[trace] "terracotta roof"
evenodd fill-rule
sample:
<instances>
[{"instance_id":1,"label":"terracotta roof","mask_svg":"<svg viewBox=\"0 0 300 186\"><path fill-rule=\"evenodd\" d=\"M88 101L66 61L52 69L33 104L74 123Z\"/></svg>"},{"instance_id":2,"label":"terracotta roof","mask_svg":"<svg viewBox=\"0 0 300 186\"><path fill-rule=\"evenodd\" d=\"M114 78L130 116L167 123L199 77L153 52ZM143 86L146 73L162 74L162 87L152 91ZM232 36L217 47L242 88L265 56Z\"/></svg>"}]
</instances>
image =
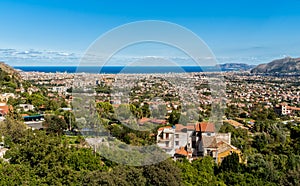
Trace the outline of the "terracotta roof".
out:
<instances>
[{"instance_id":1,"label":"terracotta roof","mask_svg":"<svg viewBox=\"0 0 300 186\"><path fill-rule=\"evenodd\" d=\"M139 118L138 123L144 123L149 121L150 119L151 118L146 118L144 117L140 119Z\"/></svg>"},{"instance_id":2,"label":"terracotta roof","mask_svg":"<svg viewBox=\"0 0 300 186\"><path fill-rule=\"evenodd\" d=\"M195 130L195 126L193 125L189 125L185 126L181 124L176 124L175 127L175 131L178 132L187 132L182 130Z\"/></svg>"},{"instance_id":3,"label":"terracotta roof","mask_svg":"<svg viewBox=\"0 0 300 186\"><path fill-rule=\"evenodd\" d=\"M197 124L196 125L196 131L199 132L215 132L215 128L213 123L207 122L201 122Z\"/></svg>"},{"instance_id":4,"label":"terracotta roof","mask_svg":"<svg viewBox=\"0 0 300 186\"><path fill-rule=\"evenodd\" d=\"M166 124L166 120L160 119L153 119L144 117L138 120L139 125L140 124L143 124L147 122L153 123L156 124Z\"/></svg>"},{"instance_id":5,"label":"terracotta roof","mask_svg":"<svg viewBox=\"0 0 300 186\"><path fill-rule=\"evenodd\" d=\"M151 119L151 122L157 124L166 124L167 123L166 120L162 119Z\"/></svg>"},{"instance_id":6,"label":"terracotta roof","mask_svg":"<svg viewBox=\"0 0 300 186\"><path fill-rule=\"evenodd\" d=\"M245 129L249 129L245 127L244 126L244 125L234 120L225 120L225 122L227 122L231 125L237 128L239 127Z\"/></svg>"},{"instance_id":7,"label":"terracotta roof","mask_svg":"<svg viewBox=\"0 0 300 186\"><path fill-rule=\"evenodd\" d=\"M3 114L7 114L9 111L10 110L14 109L13 108L12 106L4 105L0 105L0 109Z\"/></svg>"},{"instance_id":8,"label":"terracotta roof","mask_svg":"<svg viewBox=\"0 0 300 186\"><path fill-rule=\"evenodd\" d=\"M175 154L183 155L184 156L188 156L188 152L186 151L184 147L180 147L179 149L176 149Z\"/></svg>"},{"instance_id":9,"label":"terracotta roof","mask_svg":"<svg viewBox=\"0 0 300 186\"><path fill-rule=\"evenodd\" d=\"M171 126L167 126L165 127L161 127L157 130L160 131L161 131L165 129L166 128L173 128Z\"/></svg>"},{"instance_id":10,"label":"terracotta roof","mask_svg":"<svg viewBox=\"0 0 300 186\"><path fill-rule=\"evenodd\" d=\"M288 106L288 109L300 111L300 108Z\"/></svg>"},{"instance_id":11,"label":"terracotta roof","mask_svg":"<svg viewBox=\"0 0 300 186\"><path fill-rule=\"evenodd\" d=\"M181 130L185 128L186 127L181 124L176 124L175 127L175 131L178 132L183 131Z\"/></svg>"},{"instance_id":12,"label":"terracotta roof","mask_svg":"<svg viewBox=\"0 0 300 186\"><path fill-rule=\"evenodd\" d=\"M189 130L195 130L195 125L188 125L185 127Z\"/></svg>"}]
</instances>

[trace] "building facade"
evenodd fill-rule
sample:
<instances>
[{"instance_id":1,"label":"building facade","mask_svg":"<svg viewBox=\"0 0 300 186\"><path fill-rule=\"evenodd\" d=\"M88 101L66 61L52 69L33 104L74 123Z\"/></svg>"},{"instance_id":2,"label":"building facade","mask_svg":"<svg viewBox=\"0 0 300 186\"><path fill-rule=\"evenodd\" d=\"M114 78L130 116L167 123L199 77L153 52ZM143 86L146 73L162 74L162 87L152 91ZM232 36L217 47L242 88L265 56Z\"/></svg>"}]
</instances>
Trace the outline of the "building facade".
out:
<instances>
[{"instance_id":1,"label":"building facade","mask_svg":"<svg viewBox=\"0 0 300 186\"><path fill-rule=\"evenodd\" d=\"M216 133L215 130L214 124L207 122L200 122L200 123L184 126L180 124L177 124L172 127L168 126L159 128L157 136L157 145L163 149L169 155L174 158L185 157L191 160L198 157L208 156L212 156L215 161L219 164L223 159L223 158L232 153L235 152L239 154L242 153L238 149L231 144L231 133Z\"/></svg>"}]
</instances>

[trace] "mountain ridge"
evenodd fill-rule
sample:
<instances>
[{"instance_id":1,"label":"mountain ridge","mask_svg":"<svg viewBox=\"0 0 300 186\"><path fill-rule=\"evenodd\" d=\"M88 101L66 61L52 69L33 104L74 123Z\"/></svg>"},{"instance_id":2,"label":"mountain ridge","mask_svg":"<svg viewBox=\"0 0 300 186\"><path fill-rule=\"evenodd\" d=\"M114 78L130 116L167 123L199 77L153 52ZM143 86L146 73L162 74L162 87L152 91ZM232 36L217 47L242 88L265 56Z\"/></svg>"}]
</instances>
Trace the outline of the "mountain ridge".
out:
<instances>
[{"instance_id":1,"label":"mountain ridge","mask_svg":"<svg viewBox=\"0 0 300 186\"><path fill-rule=\"evenodd\" d=\"M251 73L300 73L300 58L296 58L286 57L285 58L279 59L274 60L268 63L261 64L257 66L251 70Z\"/></svg>"},{"instance_id":2,"label":"mountain ridge","mask_svg":"<svg viewBox=\"0 0 300 186\"><path fill-rule=\"evenodd\" d=\"M257 65L251 65L244 63L226 63L222 64L216 65L220 67L222 71L246 71L251 69L255 67Z\"/></svg>"}]
</instances>

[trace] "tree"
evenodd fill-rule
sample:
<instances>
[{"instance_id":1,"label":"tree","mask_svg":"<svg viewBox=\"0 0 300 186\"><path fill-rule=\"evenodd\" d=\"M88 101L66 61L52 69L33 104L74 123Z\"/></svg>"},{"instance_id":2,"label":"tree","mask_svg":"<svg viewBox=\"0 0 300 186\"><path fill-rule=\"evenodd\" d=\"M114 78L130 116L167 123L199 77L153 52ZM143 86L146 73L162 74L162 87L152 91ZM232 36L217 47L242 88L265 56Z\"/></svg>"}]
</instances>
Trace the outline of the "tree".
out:
<instances>
[{"instance_id":1,"label":"tree","mask_svg":"<svg viewBox=\"0 0 300 186\"><path fill-rule=\"evenodd\" d=\"M77 128L76 119L74 113L70 111L65 111L64 113L63 111L63 116L65 121L67 125L67 128L71 130L74 128Z\"/></svg>"},{"instance_id":2,"label":"tree","mask_svg":"<svg viewBox=\"0 0 300 186\"><path fill-rule=\"evenodd\" d=\"M105 167L99 155L94 155L91 149L80 149L73 147L70 148L67 141L62 141L60 136L47 135L42 131L33 131L29 130L27 135L21 139L21 141L5 153L5 158L9 159L9 164L3 166L12 166L18 168L13 174L20 177L19 180L14 180L21 185L25 185L29 184L28 179L30 179L30 184L39 185L44 185L42 184L51 185L53 184L58 185L82 185L81 180L87 171L105 170ZM8 173L4 172L4 176L10 175ZM3 177L1 175L0 184ZM0 176L1 174L1 165L0 167ZM24 179L21 175L24 175Z\"/></svg>"},{"instance_id":3,"label":"tree","mask_svg":"<svg viewBox=\"0 0 300 186\"><path fill-rule=\"evenodd\" d=\"M239 162L239 155L236 153L234 152L230 155L225 157L220 166L219 169L222 172L239 172L241 168L241 166Z\"/></svg>"},{"instance_id":4,"label":"tree","mask_svg":"<svg viewBox=\"0 0 300 186\"><path fill-rule=\"evenodd\" d=\"M266 146L267 146L268 142L267 135L264 133L257 135L254 137L254 140L252 146L258 150L259 152L263 151Z\"/></svg>"},{"instance_id":5,"label":"tree","mask_svg":"<svg viewBox=\"0 0 300 186\"><path fill-rule=\"evenodd\" d=\"M2 122L0 122L0 136L4 136L5 138L5 142L8 143L7 145L9 145L10 142L17 143L19 142L22 137L24 137L26 128L26 126L23 122L15 120L9 117L6 117L6 120Z\"/></svg>"},{"instance_id":6,"label":"tree","mask_svg":"<svg viewBox=\"0 0 300 186\"><path fill-rule=\"evenodd\" d=\"M35 93L31 95L27 98L28 103L33 105L37 108L38 108L46 103L46 99L42 94L38 93Z\"/></svg>"},{"instance_id":7,"label":"tree","mask_svg":"<svg viewBox=\"0 0 300 186\"><path fill-rule=\"evenodd\" d=\"M210 186L217 185L223 185L225 184L218 180L214 173L215 163L212 157L208 156L206 156L206 157L195 160L191 163L187 160L185 159L176 161L176 165L181 169L181 175L182 181L184 185L212 185Z\"/></svg>"},{"instance_id":8,"label":"tree","mask_svg":"<svg viewBox=\"0 0 300 186\"><path fill-rule=\"evenodd\" d=\"M144 169L143 174L147 180L147 184L145 185L171 185L173 186L180 185L181 181L181 175L180 177L181 170L177 167L176 167L174 162L172 162L174 161L169 159L154 165L145 166Z\"/></svg>"},{"instance_id":9,"label":"tree","mask_svg":"<svg viewBox=\"0 0 300 186\"><path fill-rule=\"evenodd\" d=\"M64 119L61 118L61 117L54 115L49 116L45 117L45 121L43 122L43 126L45 126L46 127L48 132L53 133L60 135L64 132L62 131L67 129L67 124Z\"/></svg>"},{"instance_id":10,"label":"tree","mask_svg":"<svg viewBox=\"0 0 300 186\"><path fill-rule=\"evenodd\" d=\"M60 106L58 102L54 100L47 100L49 101L45 102L46 106L46 110L56 111L59 107Z\"/></svg>"},{"instance_id":11,"label":"tree","mask_svg":"<svg viewBox=\"0 0 300 186\"><path fill-rule=\"evenodd\" d=\"M108 102L101 102L97 103L97 109L99 113L101 118L112 119L112 118L114 111L113 106Z\"/></svg>"},{"instance_id":12,"label":"tree","mask_svg":"<svg viewBox=\"0 0 300 186\"><path fill-rule=\"evenodd\" d=\"M179 123L179 121L181 114L174 110L173 110L170 115L168 119L168 120L170 124L174 125Z\"/></svg>"},{"instance_id":13,"label":"tree","mask_svg":"<svg viewBox=\"0 0 300 186\"><path fill-rule=\"evenodd\" d=\"M121 120L122 120L125 119L123 120L129 119L132 114L131 115L130 105L126 104L120 104L119 107L117 107L115 111L116 117L117 118Z\"/></svg>"}]
</instances>

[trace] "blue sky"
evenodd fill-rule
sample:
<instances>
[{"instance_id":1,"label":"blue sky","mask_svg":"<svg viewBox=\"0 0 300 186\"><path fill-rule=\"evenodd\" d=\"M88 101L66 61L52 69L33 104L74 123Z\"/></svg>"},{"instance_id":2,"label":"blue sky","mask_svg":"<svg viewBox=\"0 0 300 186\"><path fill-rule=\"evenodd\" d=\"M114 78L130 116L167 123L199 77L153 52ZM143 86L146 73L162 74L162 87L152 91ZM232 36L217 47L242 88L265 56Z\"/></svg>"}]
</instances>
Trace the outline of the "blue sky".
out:
<instances>
[{"instance_id":1,"label":"blue sky","mask_svg":"<svg viewBox=\"0 0 300 186\"><path fill-rule=\"evenodd\" d=\"M300 56L300 31L300 0L281 1L263 0L211 1L177 1L159 0L146 1L78 0L0 0L0 60L12 65L77 65L81 57L92 42L104 33L117 26L134 21L149 20L160 20L172 22L183 26L191 30L206 42L221 63L228 62L242 62L254 64L265 62L277 58L287 56L295 57ZM149 53L156 53L155 49Z\"/></svg>"}]
</instances>

